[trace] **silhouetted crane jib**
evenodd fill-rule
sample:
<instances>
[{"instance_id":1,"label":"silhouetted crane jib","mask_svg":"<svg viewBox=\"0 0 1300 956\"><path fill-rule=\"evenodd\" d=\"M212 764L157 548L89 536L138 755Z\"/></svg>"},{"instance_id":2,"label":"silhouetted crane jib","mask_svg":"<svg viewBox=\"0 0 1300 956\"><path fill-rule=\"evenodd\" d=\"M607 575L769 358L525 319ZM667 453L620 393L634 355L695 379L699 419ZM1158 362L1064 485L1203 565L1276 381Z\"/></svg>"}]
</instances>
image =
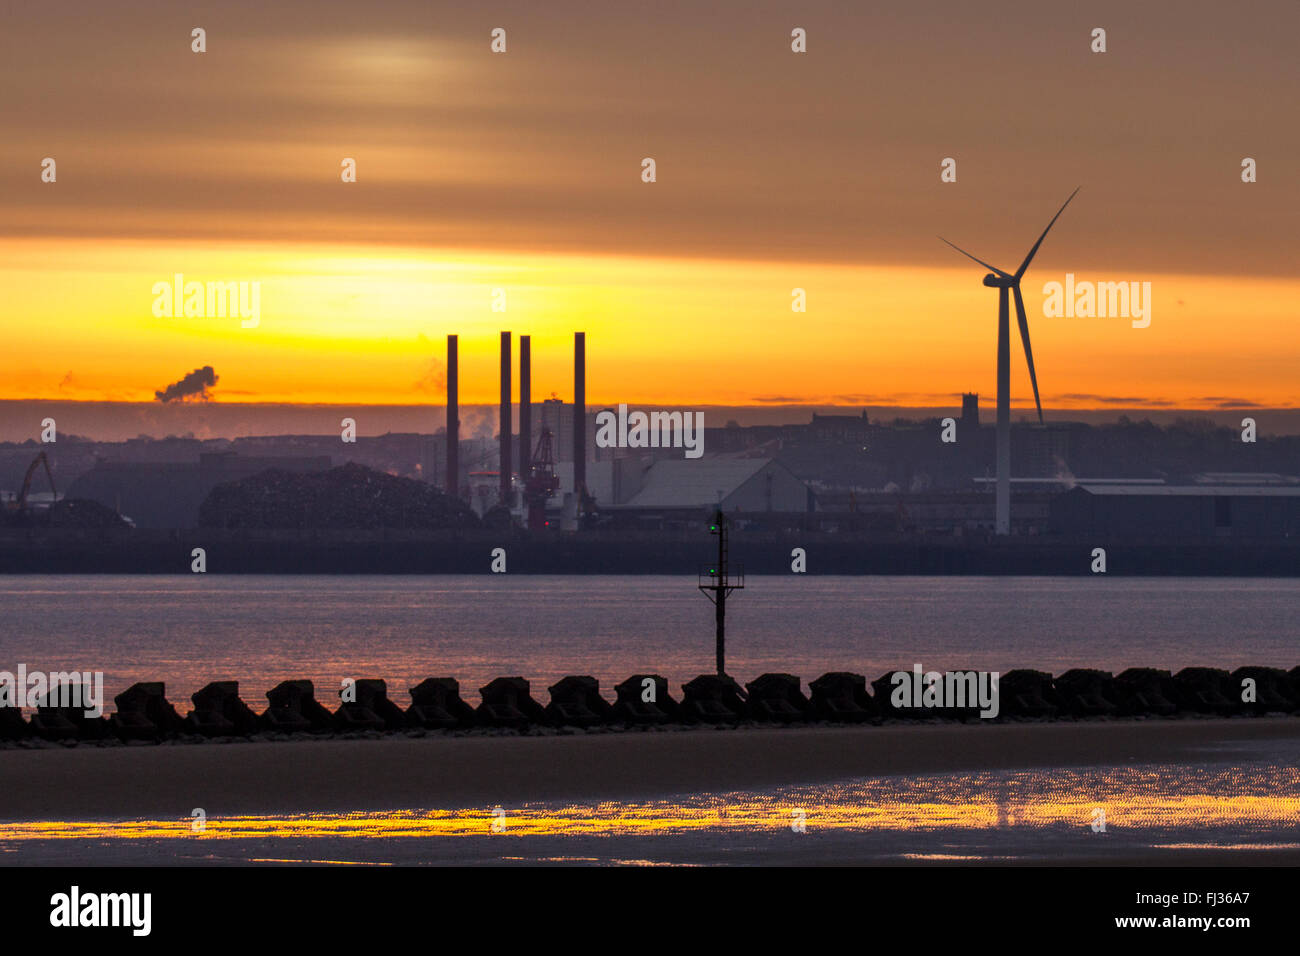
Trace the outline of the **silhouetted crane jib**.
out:
<instances>
[{"instance_id":1,"label":"silhouetted crane jib","mask_svg":"<svg viewBox=\"0 0 1300 956\"><path fill-rule=\"evenodd\" d=\"M51 468L46 454L42 451L37 454L27 468L18 498L11 506L17 510L25 509L35 471L39 465L43 465L50 487L53 499L57 500L58 494Z\"/></svg>"}]
</instances>

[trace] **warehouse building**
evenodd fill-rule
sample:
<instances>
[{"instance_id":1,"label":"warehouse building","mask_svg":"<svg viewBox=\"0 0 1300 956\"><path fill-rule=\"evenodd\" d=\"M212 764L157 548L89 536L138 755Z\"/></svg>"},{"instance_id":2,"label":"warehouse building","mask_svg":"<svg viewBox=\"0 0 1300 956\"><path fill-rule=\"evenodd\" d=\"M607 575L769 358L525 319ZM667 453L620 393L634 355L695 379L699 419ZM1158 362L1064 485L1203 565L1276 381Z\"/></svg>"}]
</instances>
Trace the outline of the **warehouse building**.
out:
<instances>
[{"instance_id":1,"label":"warehouse building","mask_svg":"<svg viewBox=\"0 0 1300 956\"><path fill-rule=\"evenodd\" d=\"M1247 484L1225 481L1181 484L1082 484L1055 497L1050 504L1049 526L1053 533L1072 535L1098 534L1111 538L1199 541L1219 539L1300 539L1300 483Z\"/></svg>"}]
</instances>

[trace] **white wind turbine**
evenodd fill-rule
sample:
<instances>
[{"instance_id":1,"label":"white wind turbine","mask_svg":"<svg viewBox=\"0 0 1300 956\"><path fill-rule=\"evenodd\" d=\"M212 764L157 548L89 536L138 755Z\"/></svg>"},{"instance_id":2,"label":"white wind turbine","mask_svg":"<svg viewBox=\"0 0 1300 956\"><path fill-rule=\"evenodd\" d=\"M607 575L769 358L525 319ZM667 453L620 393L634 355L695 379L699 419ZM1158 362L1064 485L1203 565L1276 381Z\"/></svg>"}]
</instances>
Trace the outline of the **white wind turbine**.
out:
<instances>
[{"instance_id":1,"label":"white wind turbine","mask_svg":"<svg viewBox=\"0 0 1300 956\"><path fill-rule=\"evenodd\" d=\"M1014 276L979 259L945 239L938 237L957 251L990 270L983 280L983 285L999 289L997 363L996 484L996 515L995 530L998 535L1008 535L1010 531L1010 365L1008 289L1013 291L1019 328L1035 398L1040 424L1043 420L1026 316L1020 289L1020 281L1047 234L1079 189L1075 189L1034 244Z\"/></svg>"}]
</instances>

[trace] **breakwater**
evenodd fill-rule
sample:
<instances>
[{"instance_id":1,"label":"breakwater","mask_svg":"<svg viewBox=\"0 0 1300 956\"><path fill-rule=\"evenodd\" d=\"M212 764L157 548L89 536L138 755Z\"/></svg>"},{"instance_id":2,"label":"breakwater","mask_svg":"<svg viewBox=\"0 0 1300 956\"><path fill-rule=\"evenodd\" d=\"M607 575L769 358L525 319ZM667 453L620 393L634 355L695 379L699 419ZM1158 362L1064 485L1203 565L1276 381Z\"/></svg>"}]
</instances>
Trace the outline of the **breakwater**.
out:
<instances>
[{"instance_id":1,"label":"breakwater","mask_svg":"<svg viewBox=\"0 0 1300 956\"><path fill-rule=\"evenodd\" d=\"M139 682L116 696L114 714L89 716L74 692L38 703L29 720L18 706L0 707L0 740L95 741L146 741L310 734L389 733L491 729L524 732L540 728L646 728L674 724L740 725L744 724L881 723L892 720L982 720L979 702L898 703L898 671L891 671L872 682L853 672L831 672L811 681L806 694L799 677L782 673L764 673L743 686L732 677L706 674L685 683L675 698L663 676L638 673L615 685L613 702L602 695L598 682L590 676L567 676L549 687L545 705L534 698L529 680L519 677L498 677L479 689L480 702L475 708L461 697L459 682L450 677L430 677L408 690L412 703L404 709L391 699L384 679L345 680L334 712L318 700L311 679L285 680L266 693L267 707L259 714L241 698L238 681L214 681L192 695L193 709L184 717L168 699L162 682ZM1063 720L1153 717L1300 714L1300 665L1290 670L1245 665L1233 671L1193 666L1174 672L1151 668L1130 668L1120 673L1078 667L1055 676L1041 670L1012 670L997 681L998 720Z\"/></svg>"}]
</instances>

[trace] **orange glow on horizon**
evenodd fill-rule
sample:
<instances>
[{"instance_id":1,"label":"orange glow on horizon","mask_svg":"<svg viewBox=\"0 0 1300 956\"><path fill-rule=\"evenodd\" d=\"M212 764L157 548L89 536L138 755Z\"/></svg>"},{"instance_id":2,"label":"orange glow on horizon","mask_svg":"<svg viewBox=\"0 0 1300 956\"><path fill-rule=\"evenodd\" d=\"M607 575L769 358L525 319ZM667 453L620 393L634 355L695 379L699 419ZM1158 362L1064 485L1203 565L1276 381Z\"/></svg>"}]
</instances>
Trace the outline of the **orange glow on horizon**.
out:
<instances>
[{"instance_id":1,"label":"orange glow on horizon","mask_svg":"<svg viewBox=\"0 0 1300 956\"><path fill-rule=\"evenodd\" d=\"M212 402L327 404L442 404L444 335L460 335L460 401L466 405L497 402L497 333L504 328L533 338L533 398L572 398L572 331L588 332L588 404L731 405L955 405L961 391L978 391L987 406L994 398L996 294L981 286L979 268L944 268L514 253L314 244L51 240L4 240L0 281L7 289L11 320L0 368L0 399L152 402L153 392L201 365L213 365L219 377ZM1026 276L1024 291L1043 402L1047 409L1127 407L1294 406L1293 311L1300 280L1205 276L1117 276L1080 272L1079 279L1151 281L1154 314L1150 328L1134 329L1125 318L1045 318L1042 285L1064 276L1044 266ZM237 317L156 317L152 289L180 272L187 282L258 282L261 295L257 328L243 328ZM1012 321L1013 408L1032 409L1032 391ZM790 311L795 287L807 292L807 313ZM505 291L506 312L492 311L496 289Z\"/></svg>"}]
</instances>

